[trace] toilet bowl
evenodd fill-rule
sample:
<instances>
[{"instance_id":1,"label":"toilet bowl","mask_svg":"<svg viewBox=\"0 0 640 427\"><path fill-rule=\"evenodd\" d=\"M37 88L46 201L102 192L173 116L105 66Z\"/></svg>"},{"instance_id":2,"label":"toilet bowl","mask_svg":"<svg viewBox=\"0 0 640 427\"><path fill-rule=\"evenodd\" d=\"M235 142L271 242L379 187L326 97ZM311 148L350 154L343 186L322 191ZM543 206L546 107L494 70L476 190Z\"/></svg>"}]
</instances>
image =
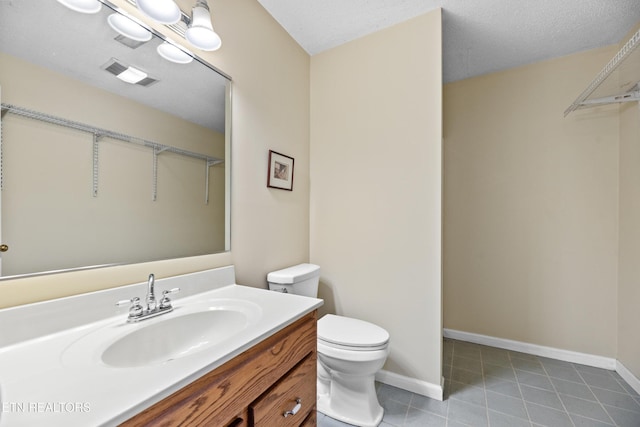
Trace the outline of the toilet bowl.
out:
<instances>
[{"instance_id":1,"label":"toilet bowl","mask_svg":"<svg viewBox=\"0 0 640 427\"><path fill-rule=\"evenodd\" d=\"M317 321L318 332L317 349L318 360L317 373L317 407L318 411L340 421L363 427L375 427L381 422L384 412L377 399L375 388L375 375L383 366L389 353L389 333L381 327L365 321L337 315L327 314ZM316 297L320 270L318 266L311 264L302 264L269 273L267 278L270 290L306 296Z\"/></svg>"},{"instance_id":2,"label":"toilet bowl","mask_svg":"<svg viewBox=\"0 0 640 427\"><path fill-rule=\"evenodd\" d=\"M326 415L344 422L364 427L375 427L381 422L384 412L378 401L375 386L375 374L383 367L389 352L388 344L389 334L384 329L365 321L346 317L327 314L318 321L318 339L317 343L318 365L318 378L317 383L318 393L317 410Z\"/></svg>"}]
</instances>

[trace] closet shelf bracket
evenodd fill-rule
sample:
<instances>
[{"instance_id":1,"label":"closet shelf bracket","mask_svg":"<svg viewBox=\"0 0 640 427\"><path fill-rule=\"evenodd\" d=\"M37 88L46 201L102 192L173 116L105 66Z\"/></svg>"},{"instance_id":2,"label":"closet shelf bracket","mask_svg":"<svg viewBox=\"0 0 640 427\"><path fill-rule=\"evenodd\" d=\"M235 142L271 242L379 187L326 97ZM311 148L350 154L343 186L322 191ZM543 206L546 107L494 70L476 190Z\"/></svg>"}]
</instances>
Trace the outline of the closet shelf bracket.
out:
<instances>
[{"instance_id":1,"label":"closet shelf bracket","mask_svg":"<svg viewBox=\"0 0 640 427\"><path fill-rule=\"evenodd\" d=\"M92 158L93 162L92 173L92 194L94 198L98 196L98 179L99 175L98 171L99 167L99 141L102 137L98 134L94 133L93 135L93 139Z\"/></svg>"},{"instance_id":2,"label":"closet shelf bracket","mask_svg":"<svg viewBox=\"0 0 640 427\"><path fill-rule=\"evenodd\" d=\"M215 159L211 159L206 162L205 187L205 204L208 205L209 201L209 184L210 168L213 166L224 163L224 161L223 160Z\"/></svg>"},{"instance_id":3,"label":"closet shelf bracket","mask_svg":"<svg viewBox=\"0 0 640 427\"><path fill-rule=\"evenodd\" d=\"M629 102L640 101L640 90L635 90L624 94L586 100L581 103L582 106L588 106L592 105L594 106L598 105L602 105L614 103L620 103Z\"/></svg>"},{"instance_id":4,"label":"closet shelf bracket","mask_svg":"<svg viewBox=\"0 0 640 427\"><path fill-rule=\"evenodd\" d=\"M596 77L578 97L564 112L565 117L572 112L578 109L599 105L611 103L627 102L638 101L640 89L640 70L635 64L639 62L638 55L640 55L640 50L636 48L640 45L640 30L638 30L606 65ZM590 98L597 89L601 88L604 82L609 80L614 72L625 62L632 63L629 67L632 77L624 80L629 80L625 85L625 90L617 83L610 85L618 89L610 90L615 94L596 98ZM628 60L632 55L634 55L633 60Z\"/></svg>"}]
</instances>

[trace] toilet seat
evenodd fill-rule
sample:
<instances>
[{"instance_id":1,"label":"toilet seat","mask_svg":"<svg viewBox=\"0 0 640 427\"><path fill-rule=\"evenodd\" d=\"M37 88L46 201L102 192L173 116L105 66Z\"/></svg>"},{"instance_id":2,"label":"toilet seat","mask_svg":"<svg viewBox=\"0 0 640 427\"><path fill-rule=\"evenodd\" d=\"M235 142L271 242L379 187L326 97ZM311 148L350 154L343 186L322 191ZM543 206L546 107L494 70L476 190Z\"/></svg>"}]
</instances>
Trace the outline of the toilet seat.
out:
<instances>
[{"instance_id":1,"label":"toilet seat","mask_svg":"<svg viewBox=\"0 0 640 427\"><path fill-rule=\"evenodd\" d=\"M388 346L389 334L386 330L374 324L361 320L337 315L327 314L317 322L317 329L318 341L324 345L332 348L353 351L370 351L383 350Z\"/></svg>"}]
</instances>

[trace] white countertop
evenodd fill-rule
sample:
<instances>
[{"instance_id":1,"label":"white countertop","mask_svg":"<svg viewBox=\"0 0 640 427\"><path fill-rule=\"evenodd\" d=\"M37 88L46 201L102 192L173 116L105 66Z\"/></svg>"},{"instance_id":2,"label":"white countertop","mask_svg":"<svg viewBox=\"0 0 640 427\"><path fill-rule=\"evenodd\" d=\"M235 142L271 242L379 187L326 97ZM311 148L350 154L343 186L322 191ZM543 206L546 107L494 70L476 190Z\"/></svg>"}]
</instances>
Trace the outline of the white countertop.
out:
<instances>
[{"instance_id":1,"label":"white countertop","mask_svg":"<svg viewBox=\"0 0 640 427\"><path fill-rule=\"evenodd\" d=\"M266 290L230 284L183 298L174 300L174 312L131 325L126 324L126 312L32 338L0 347L0 426L14 427L19 426L112 426L122 422L164 398L322 305L322 300L274 292ZM88 356L86 360L79 360L77 354L69 358L69 347L103 328L120 325L124 328L160 321L166 316L177 316L191 304L226 298L256 303L260 308L260 317L247 328L220 343L201 351L157 365L133 368L116 368L105 365L96 355ZM12 326L2 324L2 330Z\"/></svg>"}]
</instances>

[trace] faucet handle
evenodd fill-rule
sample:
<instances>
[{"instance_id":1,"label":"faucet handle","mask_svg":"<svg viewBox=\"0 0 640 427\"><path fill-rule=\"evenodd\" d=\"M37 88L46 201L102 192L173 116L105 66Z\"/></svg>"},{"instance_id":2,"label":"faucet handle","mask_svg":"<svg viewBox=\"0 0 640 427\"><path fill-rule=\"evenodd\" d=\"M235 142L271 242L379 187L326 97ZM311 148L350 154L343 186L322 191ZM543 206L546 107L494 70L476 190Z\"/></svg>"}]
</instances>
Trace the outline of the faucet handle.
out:
<instances>
[{"instance_id":1,"label":"faucet handle","mask_svg":"<svg viewBox=\"0 0 640 427\"><path fill-rule=\"evenodd\" d=\"M162 298L160 302L160 309L165 309L171 307L171 301L168 295L178 293L180 290L180 288L174 288L172 289L163 291L162 296Z\"/></svg>"},{"instance_id":2,"label":"faucet handle","mask_svg":"<svg viewBox=\"0 0 640 427\"><path fill-rule=\"evenodd\" d=\"M117 301L116 306L130 305L129 314L130 317L136 317L141 316L143 312L143 308L140 302L140 297L135 297L130 299L126 300Z\"/></svg>"}]
</instances>

